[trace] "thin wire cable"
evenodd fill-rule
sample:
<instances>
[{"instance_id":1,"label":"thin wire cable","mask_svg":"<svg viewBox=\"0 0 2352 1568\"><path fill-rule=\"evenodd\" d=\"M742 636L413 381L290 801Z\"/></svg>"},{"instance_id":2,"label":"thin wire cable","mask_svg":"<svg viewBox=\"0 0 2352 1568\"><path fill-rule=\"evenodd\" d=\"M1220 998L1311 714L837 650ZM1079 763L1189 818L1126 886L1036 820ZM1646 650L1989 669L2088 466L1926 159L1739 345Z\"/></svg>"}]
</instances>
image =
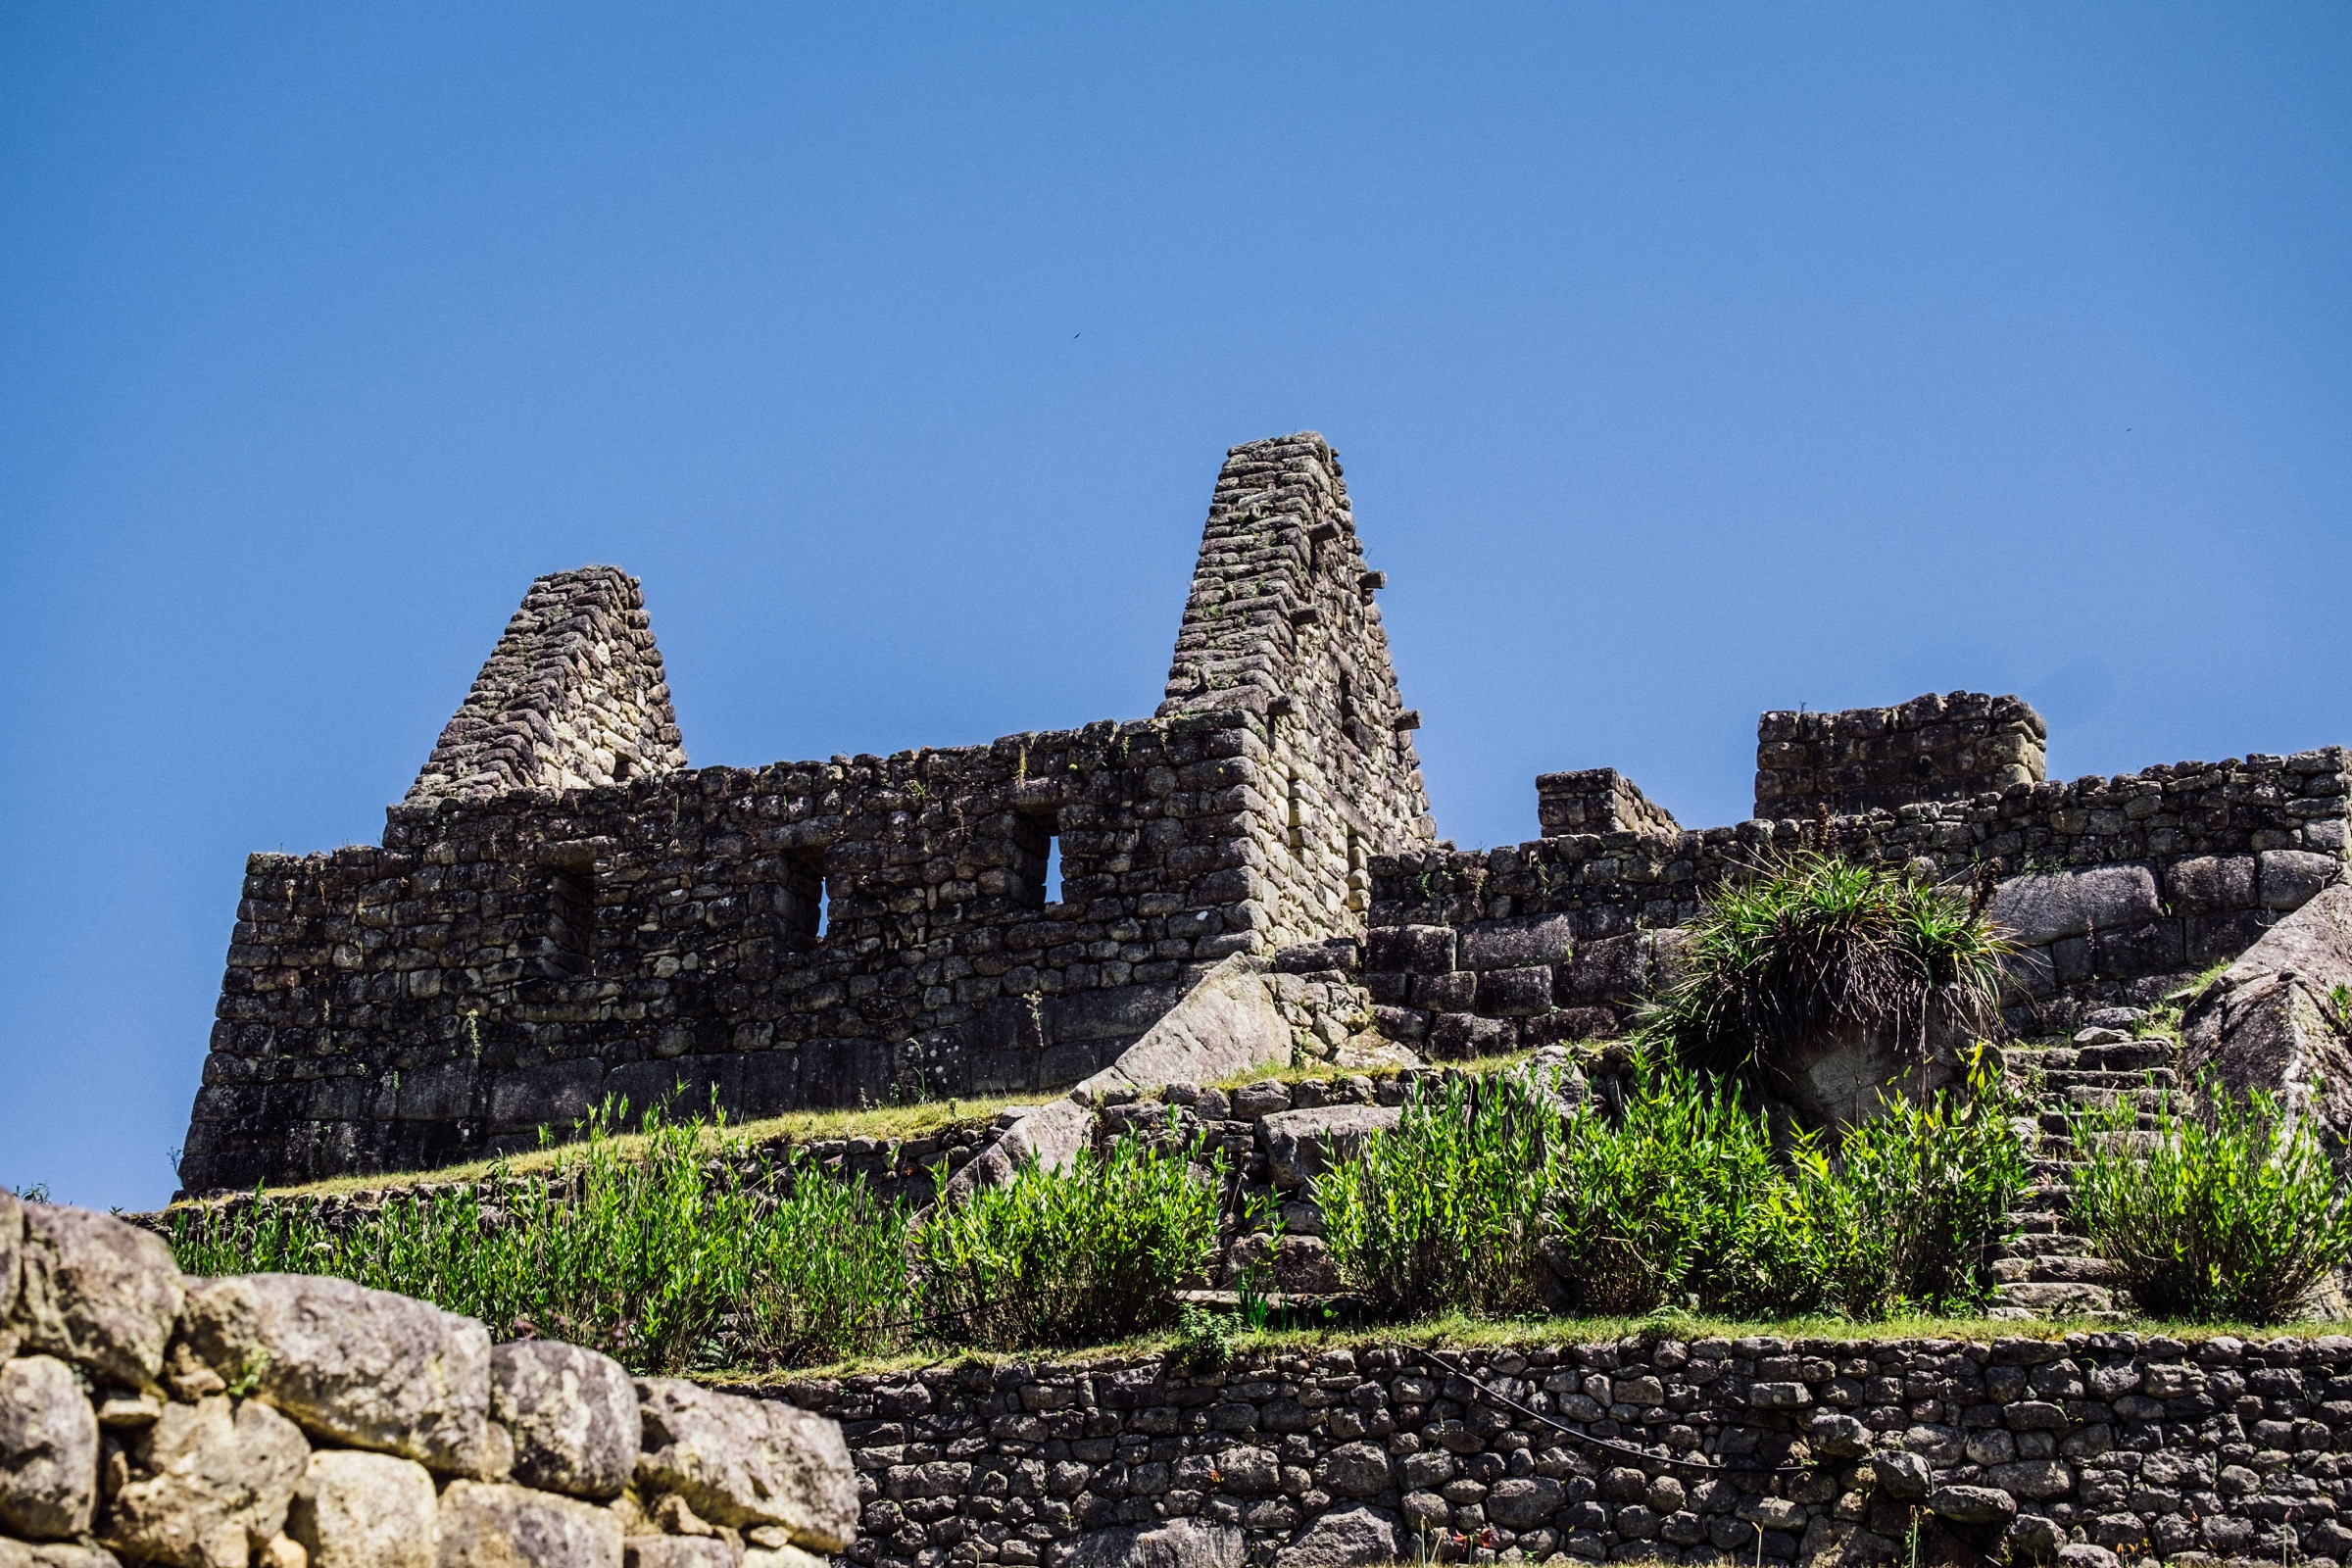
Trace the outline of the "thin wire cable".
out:
<instances>
[{"instance_id":1,"label":"thin wire cable","mask_svg":"<svg viewBox=\"0 0 2352 1568\"><path fill-rule=\"evenodd\" d=\"M1622 1453L1651 1464L1675 1465L1707 1473L1755 1475L1808 1474L1823 1467L1820 1461L1797 1465L1768 1466L1652 1454L1638 1446L1581 1432L1545 1413L1533 1408L1486 1385L1432 1347L1416 1347L1413 1351L1433 1361L1442 1370L1464 1381L1485 1397L1578 1442L1609 1451Z\"/></svg>"}]
</instances>

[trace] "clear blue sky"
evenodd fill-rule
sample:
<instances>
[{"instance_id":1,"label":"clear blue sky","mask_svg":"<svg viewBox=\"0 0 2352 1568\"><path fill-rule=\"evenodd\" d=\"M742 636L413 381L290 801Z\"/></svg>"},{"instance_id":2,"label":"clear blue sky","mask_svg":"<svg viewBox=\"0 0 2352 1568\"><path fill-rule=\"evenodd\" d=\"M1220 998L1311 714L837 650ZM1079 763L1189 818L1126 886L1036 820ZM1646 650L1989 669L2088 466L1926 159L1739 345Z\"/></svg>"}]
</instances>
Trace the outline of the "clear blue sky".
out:
<instances>
[{"instance_id":1,"label":"clear blue sky","mask_svg":"<svg viewBox=\"0 0 2352 1568\"><path fill-rule=\"evenodd\" d=\"M2352 12L2341 5L1206 7L17 6L0 13L0 644L13 674L0 742L0 1180L102 1205L160 1201L199 1072L246 852L372 841L532 574L601 561L642 575L694 760L737 763L960 742L1152 710L1215 466L1231 443L1311 426L1341 447L1420 737L1441 830L1468 847L1533 837L1535 772L1615 764L1692 825L1744 816L1760 709L1871 705L1960 686L2026 695L2051 719L2056 774L2352 741Z\"/></svg>"}]
</instances>

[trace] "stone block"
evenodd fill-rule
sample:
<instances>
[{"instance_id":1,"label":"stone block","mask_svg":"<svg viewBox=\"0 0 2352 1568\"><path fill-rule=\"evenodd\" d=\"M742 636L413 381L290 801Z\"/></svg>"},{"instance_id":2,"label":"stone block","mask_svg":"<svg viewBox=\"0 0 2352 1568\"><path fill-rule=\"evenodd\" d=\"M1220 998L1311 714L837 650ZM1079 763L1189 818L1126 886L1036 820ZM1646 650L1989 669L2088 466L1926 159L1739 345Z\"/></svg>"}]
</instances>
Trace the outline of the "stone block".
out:
<instances>
[{"instance_id":1,"label":"stone block","mask_svg":"<svg viewBox=\"0 0 2352 1568\"><path fill-rule=\"evenodd\" d=\"M1631 1001L1643 993L1649 981L1649 945L1647 932L1631 932L1587 942L1577 949L1570 959L1560 970L1558 980L1562 1002L1588 1004Z\"/></svg>"},{"instance_id":2,"label":"stone block","mask_svg":"<svg viewBox=\"0 0 2352 1568\"><path fill-rule=\"evenodd\" d=\"M1509 1053L1517 1048L1517 1026L1513 1020L1482 1017L1462 1012L1447 1012L1439 1016L1429 1031L1428 1043L1429 1054L1439 1059L1461 1060Z\"/></svg>"},{"instance_id":3,"label":"stone block","mask_svg":"<svg viewBox=\"0 0 2352 1568\"><path fill-rule=\"evenodd\" d=\"M2338 857L2302 851L2266 851L2259 856L2259 896L2264 908L2282 911L2300 907L2342 871L2345 862Z\"/></svg>"},{"instance_id":4,"label":"stone block","mask_svg":"<svg viewBox=\"0 0 2352 1568\"><path fill-rule=\"evenodd\" d=\"M1546 965L1516 968L1489 969L1478 976L1477 1005L1480 1012L1491 1017L1530 1017L1551 1010L1553 990L1553 970Z\"/></svg>"},{"instance_id":5,"label":"stone block","mask_svg":"<svg viewBox=\"0 0 2352 1568\"><path fill-rule=\"evenodd\" d=\"M1479 977L1472 971L1417 975L1412 982L1411 1002L1415 1007L1434 1012L1469 1012L1476 1004Z\"/></svg>"},{"instance_id":6,"label":"stone block","mask_svg":"<svg viewBox=\"0 0 2352 1568\"><path fill-rule=\"evenodd\" d=\"M1986 912L2021 945L2039 946L2101 929L2141 924L2161 914L2154 874L2143 864L2119 864L2017 876L1999 883Z\"/></svg>"},{"instance_id":7,"label":"stone block","mask_svg":"<svg viewBox=\"0 0 2352 1568\"><path fill-rule=\"evenodd\" d=\"M491 1345L483 1325L418 1300L329 1277L260 1274L222 1277L204 1282L189 1294L182 1328L190 1349L227 1383L251 1385L256 1398L279 1409L309 1430L330 1441L398 1454L449 1475L497 1475L513 1457L504 1434L489 1423Z\"/></svg>"},{"instance_id":8,"label":"stone block","mask_svg":"<svg viewBox=\"0 0 2352 1568\"><path fill-rule=\"evenodd\" d=\"M187 1568L242 1568L280 1533L295 1490L305 1474L310 1448L299 1429L265 1402L214 1395L192 1404L173 1402L127 1446L121 1485L113 1485L100 1535L103 1544L126 1557Z\"/></svg>"},{"instance_id":9,"label":"stone block","mask_svg":"<svg viewBox=\"0 0 2352 1568\"><path fill-rule=\"evenodd\" d=\"M629 1374L614 1360L582 1348L552 1341L529 1341L498 1346L491 1356L492 1415L510 1434L514 1445L514 1479L524 1485L599 1501L619 1495L634 1472L639 1448L638 1399Z\"/></svg>"},{"instance_id":10,"label":"stone block","mask_svg":"<svg viewBox=\"0 0 2352 1568\"><path fill-rule=\"evenodd\" d=\"M702 1518L737 1528L779 1524L792 1532L793 1544L818 1552L842 1552L856 1536L858 1507L856 1480L840 1425L781 1401L720 1395L680 1379L648 1379L637 1382L643 1426L636 1479L649 1490L678 1494Z\"/></svg>"},{"instance_id":11,"label":"stone block","mask_svg":"<svg viewBox=\"0 0 2352 1568\"><path fill-rule=\"evenodd\" d=\"M1292 1542L1275 1551L1274 1568L1367 1568L1399 1560L1404 1546L1396 1516L1381 1508L1361 1506L1324 1513L1301 1529Z\"/></svg>"},{"instance_id":12,"label":"stone block","mask_svg":"<svg viewBox=\"0 0 2352 1568\"><path fill-rule=\"evenodd\" d=\"M386 1454L338 1449L312 1451L288 1511L285 1534L306 1549L309 1568L435 1568L438 1552L437 1498L431 1475L415 1461Z\"/></svg>"},{"instance_id":13,"label":"stone block","mask_svg":"<svg viewBox=\"0 0 2352 1568\"><path fill-rule=\"evenodd\" d=\"M1455 932L1448 926L1406 925L1373 928L1367 935L1365 967L1370 968L1418 974L1447 973L1455 967Z\"/></svg>"},{"instance_id":14,"label":"stone block","mask_svg":"<svg viewBox=\"0 0 2352 1568\"><path fill-rule=\"evenodd\" d=\"M557 1062L500 1073L491 1085L489 1104L493 1131L526 1131L542 1125L564 1132L586 1117L602 1097L606 1070L602 1062L593 1058Z\"/></svg>"},{"instance_id":15,"label":"stone block","mask_svg":"<svg viewBox=\"0 0 2352 1568\"><path fill-rule=\"evenodd\" d=\"M1266 1151L1277 1186L1294 1192L1304 1187L1315 1175L1354 1153L1372 1134L1395 1129L1401 1119L1401 1108L1351 1103L1282 1111L1264 1116L1257 1124L1259 1142Z\"/></svg>"},{"instance_id":16,"label":"stone block","mask_svg":"<svg viewBox=\"0 0 2352 1568\"><path fill-rule=\"evenodd\" d=\"M1076 1539L1064 1560L1065 1568L1243 1568L1247 1561L1247 1539L1242 1528L1189 1517L1176 1517L1147 1525L1133 1525L1087 1532Z\"/></svg>"},{"instance_id":17,"label":"stone block","mask_svg":"<svg viewBox=\"0 0 2352 1568\"><path fill-rule=\"evenodd\" d=\"M460 1480L443 1491L437 1506L438 1568L622 1568L623 1539L621 1520L613 1511L564 1496L512 1485Z\"/></svg>"},{"instance_id":18,"label":"stone block","mask_svg":"<svg viewBox=\"0 0 2352 1568\"><path fill-rule=\"evenodd\" d=\"M71 1367L61 1359L37 1354L0 1361L0 1531L31 1540L60 1540L83 1534L91 1525L97 1486L99 1435L97 1417Z\"/></svg>"},{"instance_id":19,"label":"stone block","mask_svg":"<svg viewBox=\"0 0 2352 1568\"><path fill-rule=\"evenodd\" d=\"M1493 970L1555 964L1566 960L1573 949L1574 923L1572 916L1562 914L1523 920L1478 922L1461 928L1458 934L1460 967L1471 970Z\"/></svg>"},{"instance_id":20,"label":"stone block","mask_svg":"<svg viewBox=\"0 0 2352 1568\"><path fill-rule=\"evenodd\" d=\"M2184 939L2180 920L2162 918L2128 927L2098 930L2092 937L2094 973L2102 978L2123 979L2179 971L2184 961Z\"/></svg>"},{"instance_id":21,"label":"stone block","mask_svg":"<svg viewBox=\"0 0 2352 1568\"><path fill-rule=\"evenodd\" d=\"M113 1217L66 1205L23 1204L22 1277L16 1321L25 1348L76 1362L108 1381L138 1388L155 1380L185 1294L182 1280L168 1246L156 1235Z\"/></svg>"},{"instance_id":22,"label":"stone block","mask_svg":"<svg viewBox=\"0 0 2352 1568\"><path fill-rule=\"evenodd\" d=\"M2257 905L2255 857L2241 856L2188 858L2176 862L2166 871L2166 891L2175 909L2183 914L2210 915L2254 908Z\"/></svg>"}]
</instances>

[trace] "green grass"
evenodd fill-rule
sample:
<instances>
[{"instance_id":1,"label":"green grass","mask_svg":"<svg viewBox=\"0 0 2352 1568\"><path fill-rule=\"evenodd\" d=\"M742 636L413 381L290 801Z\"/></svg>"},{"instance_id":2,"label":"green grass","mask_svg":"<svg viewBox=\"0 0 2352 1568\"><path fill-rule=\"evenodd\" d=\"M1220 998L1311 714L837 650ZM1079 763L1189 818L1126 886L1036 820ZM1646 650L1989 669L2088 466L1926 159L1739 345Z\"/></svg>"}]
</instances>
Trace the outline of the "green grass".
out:
<instances>
[{"instance_id":1,"label":"green grass","mask_svg":"<svg viewBox=\"0 0 2352 1568\"><path fill-rule=\"evenodd\" d=\"M1732 1082L1646 1055L1637 1056L1620 1114L1570 1114L1527 1074L1453 1081L1408 1102L1396 1129L1369 1137L1359 1157L1316 1180L1334 1264L1382 1315L1412 1317L1444 1306L1505 1315L1549 1302L1614 1313L1682 1305L1693 1310L1780 1312L1836 1309L1858 1318L1964 1306L1989 1297L1991 1250L2010 1234L2009 1214L2025 1182L2025 1161L1995 1080L1982 1070L1966 1096L1893 1101L1879 1115L1825 1141L1803 1132L1778 1151L1768 1119Z\"/></svg>"},{"instance_id":2,"label":"green grass","mask_svg":"<svg viewBox=\"0 0 2352 1568\"><path fill-rule=\"evenodd\" d=\"M1027 1095L948 1100L856 1109L796 1112L745 1123L697 1122L698 1147L707 1153L866 1137L885 1143L909 1141L959 1126L983 1123L1009 1107L1041 1104L1064 1092L1056 1090ZM317 1197L400 1191L429 1184L479 1182L497 1176L535 1174L556 1170L574 1146L556 1143L540 1150L418 1171L353 1174L268 1189L274 1196ZM624 1158L643 1158L653 1142L646 1132L607 1132L603 1139L612 1152ZM229 1200L218 1198L182 1200L174 1209Z\"/></svg>"},{"instance_id":3,"label":"green grass","mask_svg":"<svg viewBox=\"0 0 2352 1568\"><path fill-rule=\"evenodd\" d=\"M2263 1325L2138 1319L2120 1325L2072 1318L1989 1319L1979 1316L1908 1315L1865 1322L1835 1316L1754 1319L1694 1314L1492 1318L1448 1312L1397 1324L1273 1328L1236 1331L1225 1343L1232 1358L1300 1354L1328 1348L1361 1349L1423 1345L1445 1349L1549 1349L1645 1337L1693 1341L1760 1336L1864 1344L1934 1339L1986 1344L2004 1338L2058 1340L2070 1334L2117 1329L2144 1336L2168 1335L2190 1346L2224 1335L2259 1342L2277 1338L2305 1339L2347 1333L2352 1326L2332 1319ZM1082 1366L1185 1354L1187 1348L1179 1331L1155 1331L1054 1353L1043 1363L1035 1350L909 1348L793 1370L753 1368L705 1375L709 1380L760 1384L904 1371L946 1364Z\"/></svg>"},{"instance_id":4,"label":"green grass","mask_svg":"<svg viewBox=\"0 0 2352 1568\"><path fill-rule=\"evenodd\" d=\"M585 1142L557 1151L542 1179L486 1197L481 1185L393 1199L358 1225L329 1229L304 1204L273 1204L231 1210L191 1205L168 1214L178 1266L193 1275L270 1271L328 1274L424 1299L483 1321L501 1339L542 1334L607 1351L634 1371L673 1373L757 1361L774 1365L834 1358L890 1345L906 1294L905 1210L882 1202L861 1180L841 1181L791 1156L750 1171L707 1157L708 1141L724 1127L668 1123L656 1111L634 1139L610 1136L605 1118L592 1119Z\"/></svg>"}]
</instances>

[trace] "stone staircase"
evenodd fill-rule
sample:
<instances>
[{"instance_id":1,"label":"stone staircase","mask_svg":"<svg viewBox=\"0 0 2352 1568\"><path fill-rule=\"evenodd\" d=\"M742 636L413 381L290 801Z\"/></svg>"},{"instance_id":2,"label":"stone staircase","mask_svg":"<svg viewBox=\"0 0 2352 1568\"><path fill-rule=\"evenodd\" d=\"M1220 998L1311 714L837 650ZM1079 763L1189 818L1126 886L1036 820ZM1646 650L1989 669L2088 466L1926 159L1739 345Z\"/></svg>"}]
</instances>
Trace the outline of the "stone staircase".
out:
<instances>
[{"instance_id":1,"label":"stone staircase","mask_svg":"<svg viewBox=\"0 0 2352 1568\"><path fill-rule=\"evenodd\" d=\"M2003 1247L1993 1268L1999 1283L1990 1316L1997 1318L2117 1314L2113 1265L2096 1256L2071 1215L2071 1177L2082 1161L2075 1121L2082 1112L2109 1107L2124 1097L2137 1107L2136 1129L2152 1132L2163 1092L2177 1086L2179 1042L2163 1035L2135 1037L2127 1031L2146 1015L2137 1009L2118 1008L2098 1012L2069 1043L2026 1042L2008 1050L2009 1072L2039 1080L2035 1109L2020 1128L2031 1140L2030 1183L2017 1211L2020 1233Z\"/></svg>"}]
</instances>

